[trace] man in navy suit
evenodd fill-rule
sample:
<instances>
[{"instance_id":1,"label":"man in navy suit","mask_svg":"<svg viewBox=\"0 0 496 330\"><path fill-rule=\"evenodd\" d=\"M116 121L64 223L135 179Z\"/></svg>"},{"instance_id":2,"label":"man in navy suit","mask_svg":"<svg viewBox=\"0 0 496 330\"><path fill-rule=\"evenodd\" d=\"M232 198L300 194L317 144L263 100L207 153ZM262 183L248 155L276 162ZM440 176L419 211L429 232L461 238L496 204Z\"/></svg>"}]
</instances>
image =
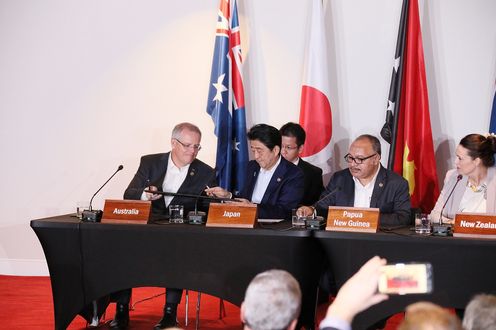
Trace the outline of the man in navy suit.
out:
<instances>
[{"instance_id":1,"label":"man in navy suit","mask_svg":"<svg viewBox=\"0 0 496 330\"><path fill-rule=\"evenodd\" d=\"M322 200L315 206L302 206L297 212L302 215L310 215L316 210L318 214L327 215L328 206L370 207L380 209L380 227L386 227L408 225L410 221L410 200L408 183L404 178L393 172L384 168L380 163L381 153L380 141L374 136L365 134L358 137L351 145L345 158L349 168L334 173L322 196Z\"/></svg>"},{"instance_id":2,"label":"man in navy suit","mask_svg":"<svg viewBox=\"0 0 496 330\"><path fill-rule=\"evenodd\" d=\"M200 149L201 133L198 127L190 123L180 123L173 128L171 139L171 152L143 156L137 171L124 194L124 199L143 200L151 200L153 217L163 217L168 215L168 206L176 204L183 205L185 214L195 209L196 199L192 198L165 196L144 191L161 191L197 195L201 195L207 185L216 186L214 169L196 158ZM116 302L116 314L110 325L111 329L126 329L129 322L129 304L131 293L131 288L113 293L113 298ZM166 303L164 307L164 315L154 329L163 329L177 325L176 320L177 306L181 299L182 289L167 288L166 297ZM200 201L198 205L200 209L206 210L207 205L203 205Z\"/></svg>"},{"instance_id":3,"label":"man in navy suit","mask_svg":"<svg viewBox=\"0 0 496 330\"><path fill-rule=\"evenodd\" d=\"M287 160L298 166L303 171L305 183L304 186L304 194L300 204L303 205L312 205L317 202L321 194L324 189L322 175L323 172L321 168L313 165L299 157L302 152L306 138L306 134L304 129L299 124L290 122L284 125L280 128L280 132L282 140L281 155Z\"/></svg>"},{"instance_id":4,"label":"man in navy suit","mask_svg":"<svg viewBox=\"0 0 496 330\"><path fill-rule=\"evenodd\" d=\"M280 155L281 147L281 137L279 131L274 127L264 124L259 124L252 127L247 134L254 159L248 163L245 184L240 193L236 198L236 203L243 204L257 204L258 218L287 219L291 219L291 210L297 207L303 197L304 181L304 176L302 171L295 165L287 161ZM215 187L206 190L207 194L214 195L218 197L233 197L231 193L219 187Z\"/></svg>"}]
</instances>

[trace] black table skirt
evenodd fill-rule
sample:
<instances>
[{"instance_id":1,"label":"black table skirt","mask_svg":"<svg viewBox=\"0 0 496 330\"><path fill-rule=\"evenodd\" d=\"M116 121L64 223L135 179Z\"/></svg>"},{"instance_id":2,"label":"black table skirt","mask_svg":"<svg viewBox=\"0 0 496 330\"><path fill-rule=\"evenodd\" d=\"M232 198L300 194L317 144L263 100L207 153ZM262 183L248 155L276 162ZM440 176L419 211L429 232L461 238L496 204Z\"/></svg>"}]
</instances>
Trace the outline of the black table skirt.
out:
<instances>
[{"instance_id":1,"label":"black table skirt","mask_svg":"<svg viewBox=\"0 0 496 330\"><path fill-rule=\"evenodd\" d=\"M370 258L375 255L387 258L389 263L418 261L432 263L434 276L434 291L428 295L391 296L389 300L358 314L353 323L353 329L363 329L381 319L402 311L408 304L421 300L428 300L446 307L463 308L474 294L496 291L496 241L492 240L417 236L407 229L388 233L368 234L297 230L281 230L284 226L250 229L217 228L189 225L122 225L79 222L75 217L66 216L30 221L43 247L51 276L56 329L65 329L82 308L94 300L115 291L131 287L149 286L185 288L206 293L222 298L240 306L248 283L258 273L268 269L285 269L294 275L302 286L303 298L300 324L313 328L318 282L327 258L338 288Z\"/></svg>"},{"instance_id":2,"label":"black table skirt","mask_svg":"<svg viewBox=\"0 0 496 330\"><path fill-rule=\"evenodd\" d=\"M74 218L66 217L31 221L31 225L40 239L45 253L51 276L55 314L55 328L64 330L85 305L98 298L118 290L133 287L150 286L183 288L202 292L219 297L239 306L242 302L247 285L256 274L269 269L283 269L289 271L299 281L303 295L303 305L299 323L313 327L316 303L317 287L324 258L323 252L308 230L293 230L263 229L214 228L190 225L123 225L92 223L78 223Z\"/></svg>"},{"instance_id":3,"label":"black table skirt","mask_svg":"<svg viewBox=\"0 0 496 330\"><path fill-rule=\"evenodd\" d=\"M433 290L432 294L393 295L386 301L358 314L353 323L353 329L363 329L375 322L404 310L407 305L421 300L434 302L442 306L463 309L475 293L494 292L496 288L496 241L490 240L447 237L418 236L407 228L395 232L370 234L329 232L323 231L314 232L316 237L327 255L338 288L361 267L367 260L376 255L386 258L389 263L414 262L430 262L433 267Z\"/></svg>"}]
</instances>

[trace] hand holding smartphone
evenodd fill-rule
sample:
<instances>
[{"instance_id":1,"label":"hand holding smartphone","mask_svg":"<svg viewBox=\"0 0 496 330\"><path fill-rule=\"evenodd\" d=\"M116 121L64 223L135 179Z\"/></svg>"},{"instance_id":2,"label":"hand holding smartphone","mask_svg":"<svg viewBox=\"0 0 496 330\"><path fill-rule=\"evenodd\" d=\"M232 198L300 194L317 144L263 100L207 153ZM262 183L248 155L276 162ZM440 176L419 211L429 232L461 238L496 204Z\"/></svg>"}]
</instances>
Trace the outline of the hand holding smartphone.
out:
<instances>
[{"instance_id":1,"label":"hand holding smartphone","mask_svg":"<svg viewBox=\"0 0 496 330\"><path fill-rule=\"evenodd\" d=\"M401 295L408 294L424 294L432 292L433 287L432 266L430 263L399 263L397 264L389 264L381 267L381 274L378 283L378 292L386 294L397 294Z\"/></svg>"}]
</instances>

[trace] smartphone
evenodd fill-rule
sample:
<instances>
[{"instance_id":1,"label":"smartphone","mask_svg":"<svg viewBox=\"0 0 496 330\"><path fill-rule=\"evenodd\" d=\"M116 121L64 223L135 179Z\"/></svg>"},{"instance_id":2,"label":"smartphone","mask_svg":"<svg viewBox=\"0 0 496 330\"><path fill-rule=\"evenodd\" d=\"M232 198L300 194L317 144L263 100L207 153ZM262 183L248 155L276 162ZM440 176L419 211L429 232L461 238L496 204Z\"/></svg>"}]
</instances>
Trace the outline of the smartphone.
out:
<instances>
[{"instance_id":1,"label":"smartphone","mask_svg":"<svg viewBox=\"0 0 496 330\"><path fill-rule=\"evenodd\" d=\"M381 273L378 285L378 292L386 294L397 294L401 295L408 294L424 294L432 292L433 288L433 282L432 265L429 263L399 263L395 264L389 264L381 267Z\"/></svg>"}]
</instances>

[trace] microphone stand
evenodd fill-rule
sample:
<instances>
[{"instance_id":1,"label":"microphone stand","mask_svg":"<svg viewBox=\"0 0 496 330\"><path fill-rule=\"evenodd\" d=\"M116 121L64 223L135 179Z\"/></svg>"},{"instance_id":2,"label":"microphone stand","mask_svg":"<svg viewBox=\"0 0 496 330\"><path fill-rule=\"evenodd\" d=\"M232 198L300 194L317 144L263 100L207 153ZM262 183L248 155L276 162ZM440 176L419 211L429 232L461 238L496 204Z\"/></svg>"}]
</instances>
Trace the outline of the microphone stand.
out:
<instances>
[{"instance_id":1,"label":"microphone stand","mask_svg":"<svg viewBox=\"0 0 496 330\"><path fill-rule=\"evenodd\" d=\"M199 212L197 208L198 206L199 197L201 196L202 192L201 190L195 201L195 206L194 211L192 211L188 212L188 220L189 224L193 224L200 225L204 223L205 223L206 213L206 212L201 211Z\"/></svg>"},{"instance_id":2,"label":"microphone stand","mask_svg":"<svg viewBox=\"0 0 496 330\"><path fill-rule=\"evenodd\" d=\"M442 208L440 213L439 224L437 225L433 225L432 228L432 235L435 236L451 236L452 234L452 225L450 224L443 224L443 212L456 187L461 180L463 176L460 173L457 177L457 180L446 200Z\"/></svg>"},{"instance_id":3,"label":"microphone stand","mask_svg":"<svg viewBox=\"0 0 496 330\"><path fill-rule=\"evenodd\" d=\"M89 206L89 210L84 210L82 213L82 221L87 222L100 222L103 214L103 211L99 210L93 210L92 207L92 202L94 198L103 187L116 175L116 173L123 169L123 165L119 165L118 169L113 173L110 177L93 195L90 201Z\"/></svg>"},{"instance_id":4,"label":"microphone stand","mask_svg":"<svg viewBox=\"0 0 496 330\"><path fill-rule=\"evenodd\" d=\"M312 215L314 216L308 217L305 220L305 227L308 229L320 229L324 227L325 223L324 217L322 216L318 216ZM312 208L313 207L315 211L318 204L341 190L341 186L337 186L337 187L313 204Z\"/></svg>"}]
</instances>

